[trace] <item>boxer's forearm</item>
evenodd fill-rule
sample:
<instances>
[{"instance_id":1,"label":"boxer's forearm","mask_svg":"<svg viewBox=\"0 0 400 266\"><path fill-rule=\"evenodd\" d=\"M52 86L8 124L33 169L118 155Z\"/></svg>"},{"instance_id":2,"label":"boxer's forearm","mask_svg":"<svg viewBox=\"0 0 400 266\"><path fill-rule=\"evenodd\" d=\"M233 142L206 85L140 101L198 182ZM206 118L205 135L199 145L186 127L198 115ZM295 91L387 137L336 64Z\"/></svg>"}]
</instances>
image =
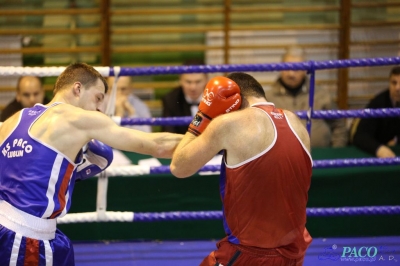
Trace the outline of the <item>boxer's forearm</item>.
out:
<instances>
[{"instance_id":1,"label":"boxer's forearm","mask_svg":"<svg viewBox=\"0 0 400 266\"><path fill-rule=\"evenodd\" d=\"M163 132L161 133L151 133L154 143L153 151L151 155L154 157L161 158L172 158L172 156L175 150L178 145L182 140L184 135L172 133Z\"/></svg>"}]
</instances>

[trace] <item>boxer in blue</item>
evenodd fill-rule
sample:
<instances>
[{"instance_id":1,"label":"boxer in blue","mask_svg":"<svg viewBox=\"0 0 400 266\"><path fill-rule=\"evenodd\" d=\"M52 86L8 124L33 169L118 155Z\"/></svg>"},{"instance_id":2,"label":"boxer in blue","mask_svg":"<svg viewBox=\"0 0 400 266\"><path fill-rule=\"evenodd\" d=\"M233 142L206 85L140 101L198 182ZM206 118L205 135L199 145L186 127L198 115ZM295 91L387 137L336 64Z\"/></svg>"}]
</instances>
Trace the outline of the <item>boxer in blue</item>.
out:
<instances>
[{"instance_id":1,"label":"boxer in blue","mask_svg":"<svg viewBox=\"0 0 400 266\"><path fill-rule=\"evenodd\" d=\"M108 88L105 79L92 67L83 63L76 63L67 67L56 80L53 100L47 105L38 104L31 108L26 108L7 119L0 127L0 265L74 265L74 254L71 242L63 233L56 228L56 219L65 215L70 208L73 189L76 181L93 176L105 169L112 161L112 148L151 155L160 158L170 158L176 146L182 138L182 135L169 133L147 133L118 126L106 115L98 111L100 105Z\"/></svg>"}]
</instances>

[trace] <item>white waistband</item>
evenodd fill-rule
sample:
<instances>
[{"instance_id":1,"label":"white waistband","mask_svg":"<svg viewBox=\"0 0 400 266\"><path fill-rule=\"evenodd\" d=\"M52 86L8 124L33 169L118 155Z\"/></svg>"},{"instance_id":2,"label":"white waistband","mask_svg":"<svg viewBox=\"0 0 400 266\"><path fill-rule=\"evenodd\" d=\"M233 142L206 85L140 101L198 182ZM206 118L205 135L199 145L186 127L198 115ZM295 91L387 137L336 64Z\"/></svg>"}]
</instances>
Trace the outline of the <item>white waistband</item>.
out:
<instances>
[{"instance_id":1,"label":"white waistband","mask_svg":"<svg viewBox=\"0 0 400 266\"><path fill-rule=\"evenodd\" d=\"M41 240L50 240L55 238L56 224L56 219L44 219L36 217L30 214L24 212L14 207L4 200L0 200L0 224L9 229L26 237Z\"/></svg>"}]
</instances>

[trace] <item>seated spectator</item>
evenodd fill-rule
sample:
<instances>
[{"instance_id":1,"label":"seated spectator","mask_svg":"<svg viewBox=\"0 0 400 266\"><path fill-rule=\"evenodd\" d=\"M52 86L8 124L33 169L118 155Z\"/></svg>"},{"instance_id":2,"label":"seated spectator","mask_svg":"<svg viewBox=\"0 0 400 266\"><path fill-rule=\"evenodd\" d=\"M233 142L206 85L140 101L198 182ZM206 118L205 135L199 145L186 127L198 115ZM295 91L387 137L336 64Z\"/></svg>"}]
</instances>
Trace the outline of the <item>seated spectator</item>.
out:
<instances>
[{"instance_id":1,"label":"seated spectator","mask_svg":"<svg viewBox=\"0 0 400 266\"><path fill-rule=\"evenodd\" d=\"M151 113L147 105L138 97L134 94L134 90L132 86L132 78L128 76L120 76L117 81L116 88L115 111L114 116L118 116L122 118L152 118ZM113 160L110 166L118 166L131 165L132 161L120 150L113 149ZM106 112L107 107L113 87L115 81L115 77L108 77L107 81L109 89L101 106L99 111ZM125 126L127 127L146 132L152 132L152 127L149 125L133 125L131 126Z\"/></svg>"},{"instance_id":2,"label":"seated spectator","mask_svg":"<svg viewBox=\"0 0 400 266\"><path fill-rule=\"evenodd\" d=\"M17 81L16 95L15 99L7 105L1 113L0 122L3 122L11 116L17 112L24 108L33 107L37 103L47 104L50 101L45 96L42 80L38 77L34 76L23 76Z\"/></svg>"},{"instance_id":3,"label":"seated spectator","mask_svg":"<svg viewBox=\"0 0 400 266\"><path fill-rule=\"evenodd\" d=\"M132 82L131 77L127 76L120 76L117 81L117 86L115 108L115 114L113 115L123 118L152 118L151 113L147 105L138 97L134 94L132 86ZM133 126L128 126L131 128L146 132L152 132L152 129L150 125L135 125ZM108 83L109 87L112 88L115 78L113 77L108 77ZM109 95L108 93L103 105L105 112L105 107L107 106ZM111 90L110 88L109 93L110 94Z\"/></svg>"},{"instance_id":4,"label":"seated spectator","mask_svg":"<svg viewBox=\"0 0 400 266\"><path fill-rule=\"evenodd\" d=\"M186 74L181 74L179 78L179 86L171 91L162 98L163 109L162 114L163 117L170 117L193 116L198 112L198 105L202 97L202 94L208 81L208 75L205 73L188 73ZM189 125L185 125L183 126L163 126L161 131L176 133L185 134ZM204 65L204 62L200 60L189 60L184 63L184 65Z\"/></svg>"},{"instance_id":5,"label":"seated spectator","mask_svg":"<svg viewBox=\"0 0 400 266\"><path fill-rule=\"evenodd\" d=\"M364 151L379 158L389 158L397 156L390 147L399 143L400 135L400 117L389 117L385 118L370 118L354 119L351 129L351 140L354 145ZM389 80L389 87L375 96L368 104L366 108L376 109L379 108L394 108L392 107L400 108L400 66L396 66L390 71Z\"/></svg>"},{"instance_id":6,"label":"seated spectator","mask_svg":"<svg viewBox=\"0 0 400 266\"><path fill-rule=\"evenodd\" d=\"M293 111L309 110L309 83L306 71L301 71L286 70L281 71L278 78L269 91L266 91L267 100L274 103L277 107L287 109ZM348 133L345 119L313 119L311 131L311 147L342 147L347 145L348 141ZM314 110L328 110L335 109L336 107L329 91L323 88L319 87L315 89L314 100ZM300 48L292 47L284 54L282 62L301 62L305 61L304 51ZM307 121L303 118L302 121L305 125Z\"/></svg>"}]
</instances>

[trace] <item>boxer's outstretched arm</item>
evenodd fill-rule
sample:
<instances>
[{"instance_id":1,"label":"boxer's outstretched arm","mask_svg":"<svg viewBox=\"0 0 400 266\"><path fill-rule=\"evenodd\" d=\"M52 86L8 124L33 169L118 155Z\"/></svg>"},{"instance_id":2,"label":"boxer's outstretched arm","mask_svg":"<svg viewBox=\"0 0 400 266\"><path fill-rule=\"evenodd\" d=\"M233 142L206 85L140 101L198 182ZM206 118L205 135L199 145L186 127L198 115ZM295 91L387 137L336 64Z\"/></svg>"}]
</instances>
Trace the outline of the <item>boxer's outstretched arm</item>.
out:
<instances>
[{"instance_id":1,"label":"boxer's outstretched arm","mask_svg":"<svg viewBox=\"0 0 400 266\"><path fill-rule=\"evenodd\" d=\"M99 112L93 112L83 111L78 119L74 122L74 125L83 136L82 137L88 140L92 139L96 139L116 149L121 150L135 152L143 154L147 154L157 158L171 158L174 150L183 137L184 135L164 132L156 133L148 133L116 125L109 117Z\"/></svg>"}]
</instances>

